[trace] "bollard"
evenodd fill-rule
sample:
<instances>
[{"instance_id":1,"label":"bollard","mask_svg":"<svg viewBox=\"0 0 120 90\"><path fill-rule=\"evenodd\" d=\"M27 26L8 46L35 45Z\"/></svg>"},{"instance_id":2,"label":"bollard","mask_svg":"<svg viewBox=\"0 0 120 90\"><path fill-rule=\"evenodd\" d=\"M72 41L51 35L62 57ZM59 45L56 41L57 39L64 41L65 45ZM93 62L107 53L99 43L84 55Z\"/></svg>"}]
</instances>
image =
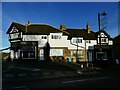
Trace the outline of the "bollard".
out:
<instances>
[{"instance_id":1,"label":"bollard","mask_svg":"<svg viewBox=\"0 0 120 90\"><path fill-rule=\"evenodd\" d=\"M81 68L83 68L83 64L81 64Z\"/></svg>"},{"instance_id":2,"label":"bollard","mask_svg":"<svg viewBox=\"0 0 120 90\"><path fill-rule=\"evenodd\" d=\"M89 65L88 64L87 62L87 69Z\"/></svg>"},{"instance_id":3,"label":"bollard","mask_svg":"<svg viewBox=\"0 0 120 90\"><path fill-rule=\"evenodd\" d=\"M92 65L92 70L93 68L93 63Z\"/></svg>"}]
</instances>

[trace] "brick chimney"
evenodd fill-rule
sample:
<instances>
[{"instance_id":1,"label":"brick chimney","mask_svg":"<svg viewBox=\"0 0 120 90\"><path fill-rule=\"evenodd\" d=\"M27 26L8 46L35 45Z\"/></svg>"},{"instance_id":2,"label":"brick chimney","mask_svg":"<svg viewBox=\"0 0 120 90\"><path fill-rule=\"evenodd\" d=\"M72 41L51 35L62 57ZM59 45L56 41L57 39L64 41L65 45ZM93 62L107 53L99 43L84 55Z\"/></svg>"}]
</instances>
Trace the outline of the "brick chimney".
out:
<instances>
[{"instance_id":1,"label":"brick chimney","mask_svg":"<svg viewBox=\"0 0 120 90\"><path fill-rule=\"evenodd\" d=\"M66 30L66 26L67 25L63 24L61 25L60 26L61 31L62 30Z\"/></svg>"},{"instance_id":2,"label":"brick chimney","mask_svg":"<svg viewBox=\"0 0 120 90\"><path fill-rule=\"evenodd\" d=\"M90 25L91 24L87 23L86 28L88 33L90 33Z\"/></svg>"}]
</instances>

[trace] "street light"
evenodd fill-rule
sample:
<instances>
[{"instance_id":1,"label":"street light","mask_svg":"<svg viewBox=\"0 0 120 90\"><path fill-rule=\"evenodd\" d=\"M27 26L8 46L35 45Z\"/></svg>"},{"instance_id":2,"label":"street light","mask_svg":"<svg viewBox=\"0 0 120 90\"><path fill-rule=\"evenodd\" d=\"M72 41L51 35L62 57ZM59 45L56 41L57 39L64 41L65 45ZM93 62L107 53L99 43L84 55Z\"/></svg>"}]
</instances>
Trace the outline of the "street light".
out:
<instances>
[{"instance_id":1,"label":"street light","mask_svg":"<svg viewBox=\"0 0 120 90\"><path fill-rule=\"evenodd\" d=\"M98 22L99 34L101 30L100 25L101 27L100 23L101 19L100 21L100 16L104 16L108 15L104 12L102 13L98 13ZM99 37L100 50L101 51L102 50L101 47L101 34Z\"/></svg>"}]
</instances>

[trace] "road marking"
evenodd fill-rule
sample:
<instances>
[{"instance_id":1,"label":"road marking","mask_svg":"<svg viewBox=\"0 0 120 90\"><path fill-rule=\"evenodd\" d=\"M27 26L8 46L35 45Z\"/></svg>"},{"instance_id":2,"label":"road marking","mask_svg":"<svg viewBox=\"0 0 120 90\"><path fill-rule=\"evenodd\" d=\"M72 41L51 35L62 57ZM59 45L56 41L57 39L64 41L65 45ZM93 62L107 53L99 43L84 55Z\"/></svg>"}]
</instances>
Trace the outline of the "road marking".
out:
<instances>
[{"instance_id":1,"label":"road marking","mask_svg":"<svg viewBox=\"0 0 120 90\"><path fill-rule=\"evenodd\" d=\"M85 81L94 80L107 79L112 77L100 77L98 78L86 79L77 80L69 81L65 81L61 83L67 83L80 82Z\"/></svg>"},{"instance_id":2,"label":"road marking","mask_svg":"<svg viewBox=\"0 0 120 90\"><path fill-rule=\"evenodd\" d=\"M16 67L14 68L24 70L30 71L34 70L32 68L28 68L20 67Z\"/></svg>"},{"instance_id":3,"label":"road marking","mask_svg":"<svg viewBox=\"0 0 120 90\"><path fill-rule=\"evenodd\" d=\"M51 73L49 72L44 72L43 75L49 75Z\"/></svg>"},{"instance_id":4,"label":"road marking","mask_svg":"<svg viewBox=\"0 0 120 90\"><path fill-rule=\"evenodd\" d=\"M17 87L13 87L7 88L3 88L6 89L7 89L9 90L10 89L20 89L29 88L26 86L19 86Z\"/></svg>"},{"instance_id":5,"label":"road marking","mask_svg":"<svg viewBox=\"0 0 120 90\"><path fill-rule=\"evenodd\" d=\"M21 77L27 76L27 74L25 73L19 73L18 76Z\"/></svg>"},{"instance_id":6,"label":"road marking","mask_svg":"<svg viewBox=\"0 0 120 90\"><path fill-rule=\"evenodd\" d=\"M78 74L82 74L84 73L78 70L77 72Z\"/></svg>"},{"instance_id":7,"label":"road marking","mask_svg":"<svg viewBox=\"0 0 120 90\"><path fill-rule=\"evenodd\" d=\"M31 70L34 71L40 71L40 69L33 69L35 70Z\"/></svg>"},{"instance_id":8,"label":"road marking","mask_svg":"<svg viewBox=\"0 0 120 90\"><path fill-rule=\"evenodd\" d=\"M3 77L14 77L14 75L12 74L4 74Z\"/></svg>"}]
</instances>

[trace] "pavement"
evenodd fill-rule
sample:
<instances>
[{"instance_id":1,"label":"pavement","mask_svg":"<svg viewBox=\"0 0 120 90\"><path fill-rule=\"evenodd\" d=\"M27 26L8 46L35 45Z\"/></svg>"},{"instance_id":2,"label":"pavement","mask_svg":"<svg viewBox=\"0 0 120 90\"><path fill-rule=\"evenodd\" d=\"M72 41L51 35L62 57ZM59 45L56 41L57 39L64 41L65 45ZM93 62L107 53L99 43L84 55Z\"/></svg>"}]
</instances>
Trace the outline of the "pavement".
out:
<instances>
[{"instance_id":1,"label":"pavement","mask_svg":"<svg viewBox=\"0 0 120 90\"><path fill-rule=\"evenodd\" d=\"M6 81L11 81L15 80L19 81L28 80L34 80L38 79L43 80L50 79L63 78L67 78L83 76L90 75L94 75L100 73L96 70L98 69L94 69L94 70L90 68L91 69L80 69L76 68L70 64L63 64L61 65L66 66L72 68L72 66L74 70L66 70L68 69L64 70L51 69L45 68L38 68L34 67L28 68L30 67L17 66L11 65L4 69L2 75L3 82Z\"/></svg>"}]
</instances>

